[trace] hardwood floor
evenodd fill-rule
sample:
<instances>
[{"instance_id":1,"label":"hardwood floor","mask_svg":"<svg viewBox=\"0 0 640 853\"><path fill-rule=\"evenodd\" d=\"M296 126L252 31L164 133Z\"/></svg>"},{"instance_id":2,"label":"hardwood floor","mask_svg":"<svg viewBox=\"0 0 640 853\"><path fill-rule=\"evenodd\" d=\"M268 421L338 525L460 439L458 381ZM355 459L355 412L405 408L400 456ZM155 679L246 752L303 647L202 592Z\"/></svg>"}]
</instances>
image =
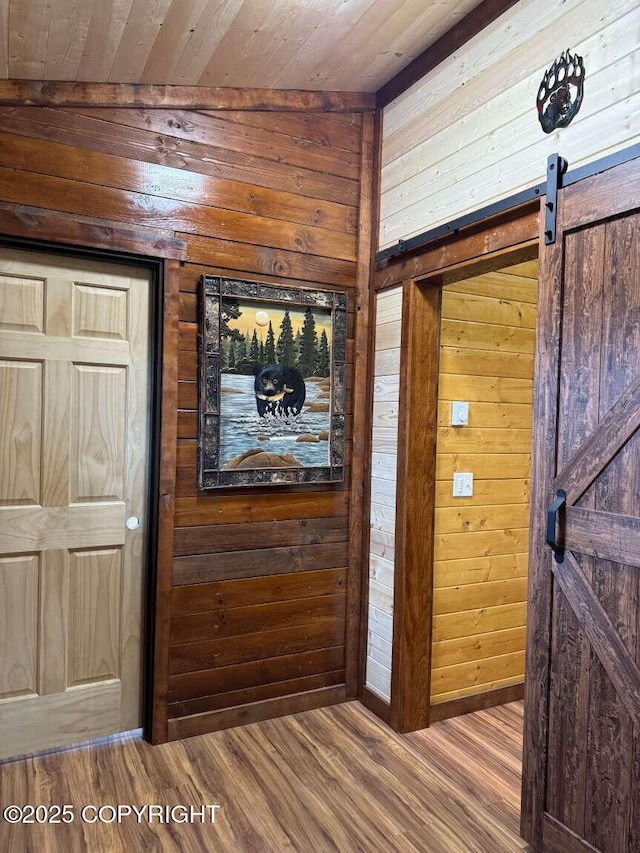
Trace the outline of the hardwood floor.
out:
<instances>
[{"instance_id":1,"label":"hardwood floor","mask_svg":"<svg viewBox=\"0 0 640 853\"><path fill-rule=\"evenodd\" d=\"M3 808L11 804L72 805L75 820L67 825L11 825L0 820L0 850L13 852L72 851L214 851L302 851L310 853L363 851L411 853L509 853L528 849L517 836L522 710L521 703L435 724L431 729L408 736L395 735L361 705L354 702L153 747L139 739L127 738L0 765L0 802ZM149 822L146 812L139 823L134 813L110 823L83 823L80 816L84 806L118 806L219 804L214 823ZM106 809L103 816L111 820L114 811Z\"/></svg>"},{"instance_id":2,"label":"hardwood floor","mask_svg":"<svg viewBox=\"0 0 640 853\"><path fill-rule=\"evenodd\" d=\"M523 702L516 702L440 722L427 729L406 736L423 760L438 767L455 786L516 835L519 833L522 754Z\"/></svg>"}]
</instances>

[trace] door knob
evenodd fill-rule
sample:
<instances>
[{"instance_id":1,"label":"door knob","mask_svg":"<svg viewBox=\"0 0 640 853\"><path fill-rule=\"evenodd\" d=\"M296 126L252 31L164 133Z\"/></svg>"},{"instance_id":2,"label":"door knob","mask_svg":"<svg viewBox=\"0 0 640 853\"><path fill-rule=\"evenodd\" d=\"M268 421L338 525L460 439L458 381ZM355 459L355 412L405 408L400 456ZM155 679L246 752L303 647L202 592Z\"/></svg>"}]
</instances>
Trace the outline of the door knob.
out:
<instances>
[{"instance_id":1,"label":"door knob","mask_svg":"<svg viewBox=\"0 0 640 853\"><path fill-rule=\"evenodd\" d=\"M137 530L140 526L140 522L139 518L135 516L130 516L126 521L126 527L130 530Z\"/></svg>"}]
</instances>

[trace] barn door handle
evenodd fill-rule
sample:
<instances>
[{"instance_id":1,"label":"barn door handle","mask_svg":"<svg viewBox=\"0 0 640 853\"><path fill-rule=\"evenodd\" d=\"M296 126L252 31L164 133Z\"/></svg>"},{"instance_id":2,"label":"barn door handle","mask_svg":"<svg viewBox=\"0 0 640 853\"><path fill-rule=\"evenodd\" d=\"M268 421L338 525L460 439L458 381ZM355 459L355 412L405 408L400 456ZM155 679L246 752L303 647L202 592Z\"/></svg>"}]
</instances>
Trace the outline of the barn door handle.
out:
<instances>
[{"instance_id":1,"label":"barn door handle","mask_svg":"<svg viewBox=\"0 0 640 853\"><path fill-rule=\"evenodd\" d=\"M556 539L557 517L558 512L562 506L566 503L566 491L559 489L556 498L547 509L547 519L546 542L553 551L556 562L562 563L564 559L564 547L557 544Z\"/></svg>"}]
</instances>

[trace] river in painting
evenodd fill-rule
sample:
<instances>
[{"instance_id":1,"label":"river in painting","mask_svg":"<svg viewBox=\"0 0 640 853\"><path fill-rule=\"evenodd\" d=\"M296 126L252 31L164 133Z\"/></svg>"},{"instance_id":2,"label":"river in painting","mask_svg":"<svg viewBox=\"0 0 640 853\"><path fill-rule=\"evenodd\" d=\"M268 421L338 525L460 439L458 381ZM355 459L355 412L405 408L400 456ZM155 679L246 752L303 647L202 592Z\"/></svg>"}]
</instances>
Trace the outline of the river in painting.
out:
<instances>
[{"instance_id":1,"label":"river in painting","mask_svg":"<svg viewBox=\"0 0 640 853\"><path fill-rule=\"evenodd\" d=\"M220 452L220 468L224 468L232 458L251 449L258 448L270 453L291 454L305 467L329 466L329 441L323 440L316 443L297 441L298 436L305 434L319 436L322 432L329 434L330 420L329 411L311 411L309 404L315 404L319 407L328 406L329 399L327 390L320 387L322 380L306 379L306 400L301 412L296 416L284 418L274 416L258 417L254 390L254 376L222 373L221 380Z\"/></svg>"}]
</instances>

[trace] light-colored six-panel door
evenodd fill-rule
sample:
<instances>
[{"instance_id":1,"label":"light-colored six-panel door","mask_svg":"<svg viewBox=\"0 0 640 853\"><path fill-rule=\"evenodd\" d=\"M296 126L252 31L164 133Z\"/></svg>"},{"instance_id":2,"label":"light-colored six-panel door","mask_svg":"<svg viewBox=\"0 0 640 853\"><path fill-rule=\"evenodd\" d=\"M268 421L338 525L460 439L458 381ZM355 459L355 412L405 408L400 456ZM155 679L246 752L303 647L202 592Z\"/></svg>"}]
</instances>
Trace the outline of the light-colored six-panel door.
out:
<instances>
[{"instance_id":1,"label":"light-colored six-panel door","mask_svg":"<svg viewBox=\"0 0 640 853\"><path fill-rule=\"evenodd\" d=\"M149 420L149 273L145 269L0 248L0 759L135 728L141 724L142 631Z\"/></svg>"}]
</instances>

